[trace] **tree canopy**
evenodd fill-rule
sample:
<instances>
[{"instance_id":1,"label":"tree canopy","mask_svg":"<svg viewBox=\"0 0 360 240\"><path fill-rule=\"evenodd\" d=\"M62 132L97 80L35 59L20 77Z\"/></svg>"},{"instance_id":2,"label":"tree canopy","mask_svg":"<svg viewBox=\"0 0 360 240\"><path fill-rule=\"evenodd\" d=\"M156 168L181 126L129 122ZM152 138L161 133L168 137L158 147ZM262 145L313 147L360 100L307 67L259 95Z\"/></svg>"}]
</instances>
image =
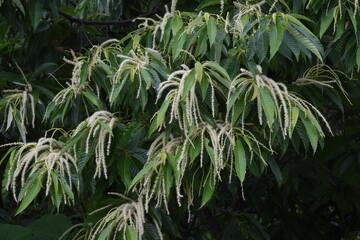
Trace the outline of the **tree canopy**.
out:
<instances>
[{"instance_id":1,"label":"tree canopy","mask_svg":"<svg viewBox=\"0 0 360 240\"><path fill-rule=\"evenodd\" d=\"M7 239L275 239L360 239L360 131L358 126L360 99L359 83L360 55L360 9L358 0L277 0L273 1L243 0L236 1L214 0L197 1L172 0L123 1L109 0L88 1L58 0L40 1L0 0L0 104L0 145L2 192L0 211L1 220L0 229Z\"/></svg>"}]
</instances>

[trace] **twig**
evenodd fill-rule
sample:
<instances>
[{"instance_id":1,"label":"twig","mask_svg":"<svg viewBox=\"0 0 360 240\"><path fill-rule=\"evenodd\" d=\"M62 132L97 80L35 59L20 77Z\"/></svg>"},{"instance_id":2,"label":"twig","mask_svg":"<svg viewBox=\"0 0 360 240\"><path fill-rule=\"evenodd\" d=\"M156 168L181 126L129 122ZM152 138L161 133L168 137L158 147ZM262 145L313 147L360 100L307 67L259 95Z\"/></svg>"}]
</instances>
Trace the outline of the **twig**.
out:
<instances>
[{"instance_id":1,"label":"twig","mask_svg":"<svg viewBox=\"0 0 360 240\"><path fill-rule=\"evenodd\" d=\"M60 15L73 22L85 25L121 25L134 22L137 18L142 17L148 17L155 14L159 14L162 12L160 8L157 6L150 12L145 14L139 15L139 16L135 18L115 21L99 21L93 20L95 21L89 20L84 20L73 17L65 13L60 11L58 12ZM53 11L49 8L43 8L47 11Z\"/></svg>"}]
</instances>

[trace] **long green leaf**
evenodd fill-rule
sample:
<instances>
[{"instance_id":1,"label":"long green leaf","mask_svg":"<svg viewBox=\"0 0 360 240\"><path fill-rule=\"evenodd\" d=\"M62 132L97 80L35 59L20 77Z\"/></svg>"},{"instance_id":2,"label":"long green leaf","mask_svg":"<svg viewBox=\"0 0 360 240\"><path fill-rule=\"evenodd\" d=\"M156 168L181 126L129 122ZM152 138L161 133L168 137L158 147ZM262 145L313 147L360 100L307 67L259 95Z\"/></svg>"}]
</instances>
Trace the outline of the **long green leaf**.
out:
<instances>
[{"instance_id":1,"label":"long green leaf","mask_svg":"<svg viewBox=\"0 0 360 240\"><path fill-rule=\"evenodd\" d=\"M211 198L212 197L215 190L215 186L211 183L211 179L213 179L209 176L208 176L205 184L203 188L202 196L202 200L200 208L202 208Z\"/></svg>"},{"instance_id":2,"label":"long green leaf","mask_svg":"<svg viewBox=\"0 0 360 240\"><path fill-rule=\"evenodd\" d=\"M261 106L264 111L268 121L269 127L271 127L274 121L274 117L276 112L276 106L272 96L269 90L265 88L261 87L259 87L260 97Z\"/></svg>"},{"instance_id":3,"label":"long green leaf","mask_svg":"<svg viewBox=\"0 0 360 240\"><path fill-rule=\"evenodd\" d=\"M214 17L210 17L208 22L207 25L207 32L210 45L210 47L213 45L216 39L217 31L217 27L216 22Z\"/></svg>"},{"instance_id":4,"label":"long green leaf","mask_svg":"<svg viewBox=\"0 0 360 240\"><path fill-rule=\"evenodd\" d=\"M283 36L283 31L282 22L280 19L276 19L276 21L274 24L273 21L270 25L269 32L270 55L270 59L272 59L275 54L279 49L280 46L282 42Z\"/></svg>"},{"instance_id":5,"label":"long green leaf","mask_svg":"<svg viewBox=\"0 0 360 240\"><path fill-rule=\"evenodd\" d=\"M17 215L26 209L30 203L34 200L40 191L41 189L41 182L38 180L34 182L27 191L27 192L24 198L22 199L21 204L15 214L16 215Z\"/></svg>"},{"instance_id":6,"label":"long green leaf","mask_svg":"<svg viewBox=\"0 0 360 240\"><path fill-rule=\"evenodd\" d=\"M41 14L43 4L41 0L32 0L30 4L29 5L29 14L33 29L35 31L42 17L42 12Z\"/></svg>"},{"instance_id":7,"label":"long green leaf","mask_svg":"<svg viewBox=\"0 0 360 240\"><path fill-rule=\"evenodd\" d=\"M244 181L246 173L246 165L247 165L246 161L246 157L245 150L241 141L239 140L238 139L235 143L234 153L235 157L235 169L238 176L242 184L243 180Z\"/></svg>"},{"instance_id":8,"label":"long green leaf","mask_svg":"<svg viewBox=\"0 0 360 240\"><path fill-rule=\"evenodd\" d=\"M321 60L322 60L322 56L319 50L310 39L309 39L304 35L290 25L288 26L288 30L293 37L300 43L313 53Z\"/></svg>"}]
</instances>

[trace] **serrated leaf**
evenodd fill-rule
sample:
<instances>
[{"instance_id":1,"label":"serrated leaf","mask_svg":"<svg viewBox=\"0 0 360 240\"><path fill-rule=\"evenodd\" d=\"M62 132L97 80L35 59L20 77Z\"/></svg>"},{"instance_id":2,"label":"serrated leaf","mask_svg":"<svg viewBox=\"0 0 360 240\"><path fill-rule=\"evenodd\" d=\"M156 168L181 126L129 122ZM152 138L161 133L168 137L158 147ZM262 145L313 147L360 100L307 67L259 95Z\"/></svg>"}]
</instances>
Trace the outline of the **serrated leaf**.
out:
<instances>
[{"instance_id":1,"label":"serrated leaf","mask_svg":"<svg viewBox=\"0 0 360 240\"><path fill-rule=\"evenodd\" d=\"M34 31L35 31L42 17L42 12L41 14L43 4L41 0L32 0L30 4L29 5L29 14L32 26Z\"/></svg>"},{"instance_id":2,"label":"serrated leaf","mask_svg":"<svg viewBox=\"0 0 360 240\"><path fill-rule=\"evenodd\" d=\"M260 100L262 108L264 111L268 121L269 127L271 127L274 121L274 119L276 111L276 106L272 96L269 90L265 88L261 87L259 89L258 87L260 94Z\"/></svg>"},{"instance_id":3,"label":"serrated leaf","mask_svg":"<svg viewBox=\"0 0 360 240\"><path fill-rule=\"evenodd\" d=\"M256 55L258 56L259 60L259 65L264 60L267 54L269 48L269 44L268 33L266 32L261 33L258 31L255 36L255 45Z\"/></svg>"},{"instance_id":4,"label":"serrated leaf","mask_svg":"<svg viewBox=\"0 0 360 240\"><path fill-rule=\"evenodd\" d=\"M129 190L131 182L130 165L130 159L126 158L128 157L124 157L120 159L119 159L117 163L118 174L119 174L122 180L122 181L126 187L127 190Z\"/></svg>"},{"instance_id":5,"label":"serrated leaf","mask_svg":"<svg viewBox=\"0 0 360 240\"><path fill-rule=\"evenodd\" d=\"M129 189L131 189L134 185L140 181L143 176L153 167L154 161L152 160L148 162L147 162L137 175L135 176L130 185Z\"/></svg>"},{"instance_id":6,"label":"serrated leaf","mask_svg":"<svg viewBox=\"0 0 360 240\"><path fill-rule=\"evenodd\" d=\"M145 82L146 84L146 90L150 89L150 88L152 84L152 78L150 74L147 70L143 69L140 69L140 72L141 76Z\"/></svg>"},{"instance_id":7,"label":"serrated leaf","mask_svg":"<svg viewBox=\"0 0 360 240\"><path fill-rule=\"evenodd\" d=\"M112 229L112 223L114 221L109 222L107 226L101 231L99 236L98 239L99 240L103 240L107 239L107 238L109 235Z\"/></svg>"},{"instance_id":8,"label":"serrated leaf","mask_svg":"<svg viewBox=\"0 0 360 240\"><path fill-rule=\"evenodd\" d=\"M172 52L173 60L174 62L179 55L183 49L184 43L185 43L187 39L187 35L183 28L178 31L176 36L173 39L173 41L171 46Z\"/></svg>"},{"instance_id":9,"label":"serrated leaf","mask_svg":"<svg viewBox=\"0 0 360 240\"><path fill-rule=\"evenodd\" d=\"M299 109L297 107L293 107L292 105L291 110L291 134L295 128L299 114Z\"/></svg>"},{"instance_id":10,"label":"serrated leaf","mask_svg":"<svg viewBox=\"0 0 360 240\"><path fill-rule=\"evenodd\" d=\"M237 175L239 178L241 183L243 183L246 173L246 165L247 165L246 161L246 157L245 150L241 141L239 140L238 139L235 143L234 151L235 159L235 168Z\"/></svg>"},{"instance_id":11,"label":"serrated leaf","mask_svg":"<svg viewBox=\"0 0 360 240\"><path fill-rule=\"evenodd\" d=\"M283 30L282 23L280 19L277 19L275 23L273 22L270 24L269 33L270 54L270 60L271 60L278 50L282 42L283 36Z\"/></svg>"},{"instance_id":12,"label":"serrated leaf","mask_svg":"<svg viewBox=\"0 0 360 240\"><path fill-rule=\"evenodd\" d=\"M269 165L271 170L275 177L279 185L282 183L282 174L277 162L271 157L269 157L267 161L268 165Z\"/></svg>"},{"instance_id":13,"label":"serrated leaf","mask_svg":"<svg viewBox=\"0 0 360 240\"><path fill-rule=\"evenodd\" d=\"M169 106L170 102L170 100L164 100L157 114L156 119L154 119L150 127L149 132L149 136L158 128L163 120L164 120L165 114Z\"/></svg>"},{"instance_id":14,"label":"serrated leaf","mask_svg":"<svg viewBox=\"0 0 360 240\"><path fill-rule=\"evenodd\" d=\"M328 11L324 12L322 18L320 22L320 28L319 37L322 38L322 37L326 31L327 30L334 19L334 11L336 7Z\"/></svg>"},{"instance_id":15,"label":"serrated leaf","mask_svg":"<svg viewBox=\"0 0 360 240\"><path fill-rule=\"evenodd\" d=\"M135 229L130 225L128 225L126 229L126 239L129 240L138 240L137 237L137 235Z\"/></svg>"},{"instance_id":16,"label":"serrated leaf","mask_svg":"<svg viewBox=\"0 0 360 240\"><path fill-rule=\"evenodd\" d=\"M318 136L316 128L312 123L307 117L303 118L302 118L306 131L307 134L311 144L314 153L316 152L318 140Z\"/></svg>"},{"instance_id":17,"label":"serrated leaf","mask_svg":"<svg viewBox=\"0 0 360 240\"><path fill-rule=\"evenodd\" d=\"M208 22L207 25L207 33L210 45L210 48L214 43L216 39L217 31L217 29L216 22L214 17L210 17Z\"/></svg>"},{"instance_id":18,"label":"serrated leaf","mask_svg":"<svg viewBox=\"0 0 360 240\"><path fill-rule=\"evenodd\" d=\"M12 3L21 11L24 16L25 14L25 10L23 5L20 0L12 0Z\"/></svg>"},{"instance_id":19,"label":"serrated leaf","mask_svg":"<svg viewBox=\"0 0 360 240\"><path fill-rule=\"evenodd\" d=\"M84 62L81 67L80 78L80 84L79 84L80 86L84 84L85 83L87 79L88 67L88 62Z\"/></svg>"},{"instance_id":20,"label":"serrated leaf","mask_svg":"<svg viewBox=\"0 0 360 240\"><path fill-rule=\"evenodd\" d=\"M22 199L21 204L15 214L16 215L17 215L26 209L30 203L34 200L40 191L41 189L41 184L39 180L37 180L31 185L27 191L27 192L24 198Z\"/></svg>"},{"instance_id":21,"label":"serrated leaf","mask_svg":"<svg viewBox=\"0 0 360 240\"><path fill-rule=\"evenodd\" d=\"M109 133L113 138L113 135L114 137L113 132L110 126L103 121L102 120L98 120L98 123Z\"/></svg>"},{"instance_id":22,"label":"serrated leaf","mask_svg":"<svg viewBox=\"0 0 360 240\"><path fill-rule=\"evenodd\" d=\"M298 63L299 60L300 54L300 49L299 44L295 39L288 31L284 32L284 42L288 48L294 55Z\"/></svg>"},{"instance_id":23,"label":"serrated leaf","mask_svg":"<svg viewBox=\"0 0 360 240\"><path fill-rule=\"evenodd\" d=\"M196 80L200 83L201 83L203 75L203 68L201 64L202 63L196 62L195 64Z\"/></svg>"},{"instance_id":24,"label":"serrated leaf","mask_svg":"<svg viewBox=\"0 0 360 240\"><path fill-rule=\"evenodd\" d=\"M171 29L174 37L175 36L176 36L177 33L180 28L181 30L182 25L183 27L183 22L181 17L175 17L172 22Z\"/></svg>"},{"instance_id":25,"label":"serrated leaf","mask_svg":"<svg viewBox=\"0 0 360 240\"><path fill-rule=\"evenodd\" d=\"M99 108L97 109L103 109L103 106L100 100L96 95L91 92L85 91L83 91L82 94L96 106Z\"/></svg>"},{"instance_id":26,"label":"serrated leaf","mask_svg":"<svg viewBox=\"0 0 360 240\"><path fill-rule=\"evenodd\" d=\"M290 25L288 26L288 30L293 37L306 48L316 55L322 62L322 56L319 50L310 39L309 39L304 35Z\"/></svg>"},{"instance_id":27,"label":"serrated leaf","mask_svg":"<svg viewBox=\"0 0 360 240\"><path fill-rule=\"evenodd\" d=\"M208 176L205 184L203 188L202 196L202 200L200 208L202 208L211 198L212 197L215 190L215 187L212 185L211 180L212 179L211 176Z\"/></svg>"}]
</instances>

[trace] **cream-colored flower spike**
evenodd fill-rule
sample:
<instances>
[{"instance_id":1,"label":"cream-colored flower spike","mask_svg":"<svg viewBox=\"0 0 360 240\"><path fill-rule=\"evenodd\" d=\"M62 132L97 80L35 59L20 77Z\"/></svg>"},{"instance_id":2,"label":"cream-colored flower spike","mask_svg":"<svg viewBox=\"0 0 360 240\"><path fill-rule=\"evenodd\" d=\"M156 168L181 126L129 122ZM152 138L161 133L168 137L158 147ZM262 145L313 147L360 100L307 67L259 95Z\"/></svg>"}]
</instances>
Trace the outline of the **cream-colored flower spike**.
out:
<instances>
[{"instance_id":1,"label":"cream-colored flower spike","mask_svg":"<svg viewBox=\"0 0 360 240\"><path fill-rule=\"evenodd\" d=\"M137 235L137 239L140 240L144 232L145 214L144 210L143 205L142 195L140 195L137 201L132 200L121 194L112 192L108 194L117 196L129 202L120 205L120 206L113 208L108 212L106 216L99 221L92 230L90 234L90 240L95 240L98 236L106 227L110 226L110 232L107 239L118 239L119 232L123 231L123 239L126 239L126 230L130 225L136 231ZM100 211L111 206L107 206L94 211L93 213Z\"/></svg>"},{"instance_id":2,"label":"cream-colored flower spike","mask_svg":"<svg viewBox=\"0 0 360 240\"><path fill-rule=\"evenodd\" d=\"M76 55L72 52L73 57L75 60L69 60L64 57L63 60L67 63L74 65L74 66L70 83L67 82L68 87L64 89L57 93L57 95L53 98L52 102L56 105L63 103L67 98L70 94L70 96L75 96L79 94L81 92L88 86L87 82L83 83L81 83L80 79L81 69L84 62L85 61L76 60Z\"/></svg>"},{"instance_id":3,"label":"cream-colored flower spike","mask_svg":"<svg viewBox=\"0 0 360 240\"><path fill-rule=\"evenodd\" d=\"M173 88L166 94L165 100L171 101L171 110L169 124L174 120L177 120L180 128L185 131L185 134L187 134L188 126L195 124L197 127L202 120L200 112L199 105L195 90L196 84L192 86L188 93L183 93L187 76L190 74L191 70L187 66L183 64L183 70L179 70L172 73L168 76L167 80L163 82L159 85L157 97L157 102L161 97L162 93L169 88ZM181 111L180 101L185 101L185 111Z\"/></svg>"},{"instance_id":4,"label":"cream-colored flower spike","mask_svg":"<svg viewBox=\"0 0 360 240\"><path fill-rule=\"evenodd\" d=\"M320 112L320 111L307 101L288 91L287 87L282 83L277 82L263 74L260 66L257 66L257 74L255 75L249 71L241 68L241 73L233 79L232 85L229 92L229 99L233 91L237 88L246 88L246 94L248 94L252 91L256 91L257 88L263 88L267 89L270 93L275 105L276 114L276 118L279 124L283 137L291 136L291 129L292 129L290 117L291 113L291 107L295 106L299 108L303 111L311 114L314 112L317 117L321 119L324 123L329 132L332 133L331 129L328 123L325 118ZM255 95L257 99L258 115L259 123L262 124L263 115L262 111L263 107L259 95ZM244 113L243 115L242 121L244 126ZM319 129L321 136L324 133Z\"/></svg>"},{"instance_id":5,"label":"cream-colored flower spike","mask_svg":"<svg viewBox=\"0 0 360 240\"><path fill-rule=\"evenodd\" d=\"M28 83L24 84L16 82L13 83L24 88L24 90L15 89L11 89L3 90L4 98L6 99L6 103L4 112L5 114L4 119L7 119L3 122L2 129L7 122L6 130L9 129L12 123L11 119L15 119L12 115L14 111L13 107L14 108L18 108L19 105L20 124L19 126L25 134L26 132L26 128L25 126L29 124L28 107L30 105L31 113L31 124L34 129L35 125L35 105L34 98L31 93L32 91L32 86ZM24 141L27 139L23 139Z\"/></svg>"},{"instance_id":6,"label":"cream-colored flower spike","mask_svg":"<svg viewBox=\"0 0 360 240\"><path fill-rule=\"evenodd\" d=\"M112 81L112 90L110 96L113 96L115 89L116 85L121 83L121 81L127 81L127 79L123 79L122 77L125 71L129 71L130 73L130 80L133 81L135 80L135 77L137 77L138 83L138 87L137 96L135 97L139 98L141 90L142 83L143 81L140 75L140 70L142 69L146 69L149 63L149 58L147 52L146 53L142 55L141 52L138 55L134 50L130 50L129 55L116 55L120 58L124 59L115 73L113 78Z\"/></svg>"},{"instance_id":7,"label":"cream-colored flower spike","mask_svg":"<svg viewBox=\"0 0 360 240\"><path fill-rule=\"evenodd\" d=\"M78 173L77 163L77 159L68 152L62 152L64 144L52 138L41 138L36 142L23 144L23 143L15 144L20 146L11 162L6 187L7 191L11 187L15 200L19 200L16 193L16 188L19 178L21 183L20 186L23 187L26 179L36 172L41 176L46 176L46 194L47 196L53 183L52 180L52 174L56 173L65 180L71 189L72 188L71 169L72 167ZM64 201L67 203L67 198L65 193L63 192ZM76 183L77 187L80 183Z\"/></svg>"},{"instance_id":8,"label":"cream-colored flower spike","mask_svg":"<svg viewBox=\"0 0 360 240\"><path fill-rule=\"evenodd\" d=\"M168 160L168 154L176 155L179 150L180 152L183 145L183 140L181 137L173 138L171 135L169 140L167 140L165 131L154 140L149 149L147 154L148 158L147 162L152 164L152 167L136 185L133 191L137 191L144 195L145 199L145 210L148 211L149 204L152 199L156 199L156 207L160 207L163 203L168 213L169 213L167 202L168 201L165 189L165 184L163 166ZM187 154L185 153L178 161L179 164L178 167L180 171L180 179L175 183L176 187L177 197L179 205L181 205L180 200L182 196L180 193L181 181L186 168L187 160ZM185 161L181 161L182 158Z\"/></svg>"},{"instance_id":9,"label":"cream-colored flower spike","mask_svg":"<svg viewBox=\"0 0 360 240\"><path fill-rule=\"evenodd\" d=\"M112 138L112 133L108 130L113 130L118 120L113 114L107 111L98 111L78 125L77 129L74 131L74 135L85 129L88 129L86 141L86 153L88 154L90 150L90 140L93 138L97 138L96 142L95 153L96 170L95 171L94 178L99 177L103 174L107 179L106 158L110 153L111 142Z\"/></svg>"}]
</instances>

